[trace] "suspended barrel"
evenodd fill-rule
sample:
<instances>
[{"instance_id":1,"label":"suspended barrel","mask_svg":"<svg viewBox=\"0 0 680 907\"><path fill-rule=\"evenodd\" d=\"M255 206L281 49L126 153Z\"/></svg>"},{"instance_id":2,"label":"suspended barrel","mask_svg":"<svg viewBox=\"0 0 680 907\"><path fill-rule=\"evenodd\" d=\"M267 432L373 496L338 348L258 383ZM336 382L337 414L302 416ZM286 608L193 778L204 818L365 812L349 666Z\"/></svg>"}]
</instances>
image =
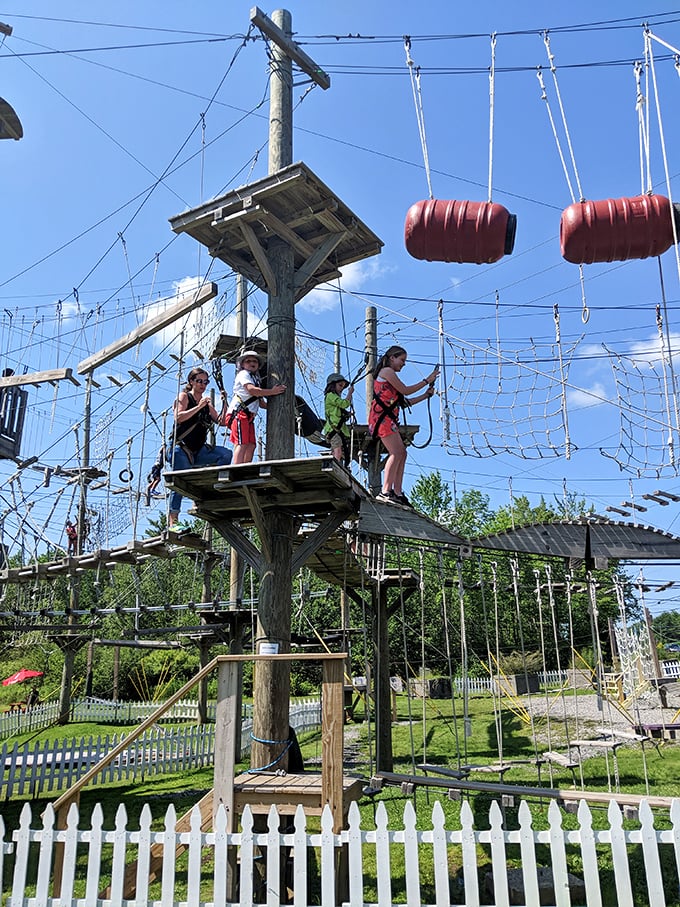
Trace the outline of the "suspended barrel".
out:
<instances>
[{"instance_id":1,"label":"suspended barrel","mask_svg":"<svg viewBox=\"0 0 680 907\"><path fill-rule=\"evenodd\" d=\"M571 263L582 264L640 259L659 255L667 251L674 242L673 220L677 231L680 226L680 206L659 195L642 195L638 196L573 203L562 212L560 227L560 243L563 257Z\"/></svg>"},{"instance_id":2,"label":"suspended barrel","mask_svg":"<svg viewBox=\"0 0 680 907\"><path fill-rule=\"evenodd\" d=\"M486 264L495 262L513 251L516 231L516 215L510 214L504 206L495 203L451 200L423 200L412 205L406 215L405 228L405 246L410 255L421 260L463 263Z\"/></svg>"}]
</instances>

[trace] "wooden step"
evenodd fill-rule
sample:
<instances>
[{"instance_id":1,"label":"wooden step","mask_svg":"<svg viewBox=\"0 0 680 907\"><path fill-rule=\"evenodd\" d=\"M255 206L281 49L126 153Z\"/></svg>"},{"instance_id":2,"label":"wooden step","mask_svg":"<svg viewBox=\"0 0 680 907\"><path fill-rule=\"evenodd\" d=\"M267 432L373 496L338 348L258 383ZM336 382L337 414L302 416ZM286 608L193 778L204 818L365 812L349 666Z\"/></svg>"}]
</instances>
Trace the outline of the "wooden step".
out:
<instances>
[{"instance_id":1,"label":"wooden step","mask_svg":"<svg viewBox=\"0 0 680 907\"><path fill-rule=\"evenodd\" d=\"M543 759L546 761L557 764L563 767L571 769L578 767L579 762L575 761L568 755L553 751L548 751L543 753Z\"/></svg>"},{"instance_id":2,"label":"wooden step","mask_svg":"<svg viewBox=\"0 0 680 907\"><path fill-rule=\"evenodd\" d=\"M151 845L149 865L149 882L156 880L162 874L164 845L161 843ZM212 825L213 791L211 789L198 803L201 816L201 831L209 831ZM126 865L123 883L123 899L131 899L134 895L136 889L137 861L135 860ZM193 808L177 820L176 831L187 832L191 830L190 823ZM98 894L100 899L111 899L111 885ZM178 844L176 848L177 857L188 849L188 844Z\"/></svg>"}]
</instances>

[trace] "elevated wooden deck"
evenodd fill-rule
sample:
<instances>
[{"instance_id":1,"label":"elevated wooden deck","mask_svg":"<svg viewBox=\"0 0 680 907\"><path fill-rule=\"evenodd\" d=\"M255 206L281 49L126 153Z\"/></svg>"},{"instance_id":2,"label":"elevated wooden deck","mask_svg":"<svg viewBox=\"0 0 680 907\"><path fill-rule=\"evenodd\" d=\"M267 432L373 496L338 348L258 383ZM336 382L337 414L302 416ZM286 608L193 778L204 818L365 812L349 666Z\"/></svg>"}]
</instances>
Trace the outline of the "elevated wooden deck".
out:
<instances>
[{"instance_id":1,"label":"elevated wooden deck","mask_svg":"<svg viewBox=\"0 0 680 907\"><path fill-rule=\"evenodd\" d=\"M79 555L69 555L50 561L35 562L22 566L6 568L0 571L0 582L23 583L46 579L55 579L61 576L78 574L87 570L110 569L121 563L140 564L152 557L171 558L181 553L181 549L207 551L209 547L208 543L195 533L187 532L179 533L167 529L161 535L129 541L123 545L108 549L99 548Z\"/></svg>"},{"instance_id":2,"label":"elevated wooden deck","mask_svg":"<svg viewBox=\"0 0 680 907\"><path fill-rule=\"evenodd\" d=\"M243 532L244 528L254 525L259 531L260 539L265 538L268 515L283 510L298 518L300 526L294 555L293 570L306 563L323 578L344 588L356 590L371 580L358 559L348 550L346 528L351 523L359 535L395 536L458 547L465 552L470 549L465 540L410 508L375 501L350 472L331 456L323 455L319 457L259 462L229 466L205 467L164 473L166 484L194 501L193 513L210 524L231 543L254 569L261 570L263 555Z\"/></svg>"},{"instance_id":3,"label":"elevated wooden deck","mask_svg":"<svg viewBox=\"0 0 680 907\"><path fill-rule=\"evenodd\" d=\"M303 519L317 519L325 517L331 512L345 513L348 519L356 519L360 501L369 494L352 475L330 456L258 462L231 466L204 467L164 473L166 485L194 501L196 516L209 522L217 528L226 521L256 522L258 509L265 517L268 512L284 510Z\"/></svg>"},{"instance_id":4,"label":"elevated wooden deck","mask_svg":"<svg viewBox=\"0 0 680 907\"><path fill-rule=\"evenodd\" d=\"M171 218L170 223L174 232L188 234L207 248L210 255L220 259L260 288L272 294L277 294L276 279L268 258L270 241L274 239L285 241L294 253L294 293L296 302L318 284L339 277L339 267L380 253L383 243L304 163L294 163L259 180L239 188Z\"/></svg>"}]
</instances>

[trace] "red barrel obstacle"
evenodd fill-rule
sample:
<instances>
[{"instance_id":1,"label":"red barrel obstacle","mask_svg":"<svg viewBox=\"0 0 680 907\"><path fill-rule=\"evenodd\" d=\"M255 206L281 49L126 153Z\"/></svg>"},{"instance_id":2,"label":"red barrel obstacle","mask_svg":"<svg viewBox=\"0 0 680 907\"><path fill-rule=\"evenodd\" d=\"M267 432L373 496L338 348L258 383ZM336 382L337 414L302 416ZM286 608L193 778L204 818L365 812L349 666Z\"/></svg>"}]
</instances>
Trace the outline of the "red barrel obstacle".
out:
<instances>
[{"instance_id":1,"label":"red barrel obstacle","mask_svg":"<svg viewBox=\"0 0 680 907\"><path fill-rule=\"evenodd\" d=\"M673 220L676 226L676 234L680 229L680 205L670 203L668 198L658 195L636 196L574 203L563 211L560 224L560 243L562 256L571 263L584 264L646 258L661 255L674 244Z\"/></svg>"},{"instance_id":2,"label":"red barrel obstacle","mask_svg":"<svg viewBox=\"0 0 680 907\"><path fill-rule=\"evenodd\" d=\"M417 202L407 212L404 231L406 248L410 255L421 260L463 263L486 264L495 262L512 251L514 247L517 218L498 203L431 199Z\"/></svg>"}]
</instances>

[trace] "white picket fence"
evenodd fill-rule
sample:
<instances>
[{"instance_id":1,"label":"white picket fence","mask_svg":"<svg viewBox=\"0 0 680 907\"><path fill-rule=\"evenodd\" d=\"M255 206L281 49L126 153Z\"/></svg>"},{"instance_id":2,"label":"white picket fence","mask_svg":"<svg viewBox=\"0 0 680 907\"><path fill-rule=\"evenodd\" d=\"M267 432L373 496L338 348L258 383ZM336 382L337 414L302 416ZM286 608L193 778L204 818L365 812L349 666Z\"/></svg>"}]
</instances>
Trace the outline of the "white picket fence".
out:
<instances>
[{"instance_id":1,"label":"white picket fence","mask_svg":"<svg viewBox=\"0 0 680 907\"><path fill-rule=\"evenodd\" d=\"M74 722L83 722L125 724L134 724L145 720L158 710L162 703L157 701L124 702L120 701L87 698L72 701L69 719ZM6 739L20 733L32 732L55 723L59 715L57 701L49 701L27 710L0 713L0 739ZM181 700L173 705L161 718L161 723L189 722L196 723L199 717L197 701L193 700ZM215 720L216 706L214 702L208 702L205 714L209 722ZM248 705L244 707L244 715L252 715L252 706ZM308 702L309 700L292 700L292 708L299 702Z\"/></svg>"},{"instance_id":2,"label":"white picket fence","mask_svg":"<svg viewBox=\"0 0 680 907\"><path fill-rule=\"evenodd\" d=\"M74 722L133 724L145 720L159 708L161 702L125 702L86 698L72 701L69 719ZM59 716L58 701L49 701L24 711L16 710L0 713L0 739L5 739L19 733L31 732L55 723ZM162 721L166 723L185 721L194 722L198 721L198 706L196 700L185 700L177 703L163 716ZM215 703L209 703L207 707L207 720L215 720Z\"/></svg>"},{"instance_id":3,"label":"white picket fence","mask_svg":"<svg viewBox=\"0 0 680 907\"><path fill-rule=\"evenodd\" d=\"M0 786L0 799L5 800L17 795L41 796L62 790L74 783L123 739L124 735L108 735L95 737L38 743L32 745L3 745L0 749L0 766L3 770ZM151 775L181 771L213 765L215 726L208 724L179 726L175 728L154 727L135 740L93 780L92 784L140 780ZM321 707L318 698L291 703L290 724L299 733L320 727L321 722ZM241 752L249 753L251 742L252 718L242 723Z\"/></svg>"},{"instance_id":4,"label":"white picket fence","mask_svg":"<svg viewBox=\"0 0 680 907\"><path fill-rule=\"evenodd\" d=\"M309 832L302 807L298 807L292 832L281 834L276 809L271 807L267 832L255 832L249 808L244 811L240 833L228 833L226 814L221 806L212 832L202 832L200 810L194 806L189 831L177 831L175 809L168 807L163 829L153 827L149 805L143 808L138 829L128 829L125 807L119 806L113 829L104 830L101 806L93 809L88 830L79 828L78 808L72 805L65 828L58 830L51 805L33 829L31 809L27 803L9 842L1 825L0 876L6 907L41 907L52 904L86 907L101 904L160 907L222 907L265 903L271 907L286 902L281 870L285 867L295 906L324 907L342 903L350 907L392 907L396 905L443 907L456 903L505 907L510 904L601 907L605 904L633 907L644 903L660 907L678 903L680 852L680 800L672 803L669 829L656 829L651 808L643 801L635 829L626 824L619 805L609 803L607 829L593 829L593 816L585 800L578 805L578 829L564 830L559 806L552 800L547 811L547 829L534 830L529 805L522 801L514 828L506 828L500 806L492 802L486 829L476 829L471 805L462 803L458 828L447 829L441 802L433 804L430 828L418 829L413 803L406 801L400 828L389 828L386 806L379 802L372 825L364 829L356 802L350 807L348 829L334 834L330 810L323 811L320 832ZM52 864L58 846L63 846L59 901L51 899ZM162 876L153 886L148 882L153 847L161 848ZM137 860L133 893L124 891L125 865ZM612 879L605 885L598 866L601 860L611 867ZM264 870L265 884L258 888L255 860ZM480 886L479 862L491 868ZM342 847L347 857L342 870L337 857ZM106 901L98 900L98 894L110 886ZM578 866L578 876L567 869Z\"/></svg>"}]
</instances>

